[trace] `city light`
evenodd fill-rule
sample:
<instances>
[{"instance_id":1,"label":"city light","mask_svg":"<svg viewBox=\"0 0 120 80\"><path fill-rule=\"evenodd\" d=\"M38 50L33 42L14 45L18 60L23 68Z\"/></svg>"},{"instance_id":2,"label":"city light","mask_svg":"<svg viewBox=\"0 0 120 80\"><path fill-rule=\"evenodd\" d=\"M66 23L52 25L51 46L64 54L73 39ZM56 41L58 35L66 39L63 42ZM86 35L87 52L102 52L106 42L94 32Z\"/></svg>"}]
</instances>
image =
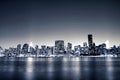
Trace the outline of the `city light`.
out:
<instances>
[{"instance_id":1,"label":"city light","mask_svg":"<svg viewBox=\"0 0 120 80\"><path fill-rule=\"evenodd\" d=\"M33 47L33 42L31 41L29 45L31 47Z\"/></svg>"},{"instance_id":2,"label":"city light","mask_svg":"<svg viewBox=\"0 0 120 80\"><path fill-rule=\"evenodd\" d=\"M109 40L106 40L105 42L107 50L108 49L110 48L109 44Z\"/></svg>"},{"instance_id":3,"label":"city light","mask_svg":"<svg viewBox=\"0 0 120 80\"><path fill-rule=\"evenodd\" d=\"M33 58L29 57L27 59L28 62L32 62L33 60Z\"/></svg>"}]
</instances>

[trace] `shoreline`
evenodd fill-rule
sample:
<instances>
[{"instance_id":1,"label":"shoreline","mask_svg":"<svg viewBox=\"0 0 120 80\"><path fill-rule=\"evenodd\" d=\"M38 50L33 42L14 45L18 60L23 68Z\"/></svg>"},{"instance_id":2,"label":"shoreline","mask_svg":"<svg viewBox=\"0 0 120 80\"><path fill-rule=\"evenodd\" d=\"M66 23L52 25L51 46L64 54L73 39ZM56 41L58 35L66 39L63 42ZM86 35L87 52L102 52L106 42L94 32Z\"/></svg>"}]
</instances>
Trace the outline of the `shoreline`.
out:
<instances>
[{"instance_id":1,"label":"shoreline","mask_svg":"<svg viewBox=\"0 0 120 80\"><path fill-rule=\"evenodd\" d=\"M78 56L60 56L62 55L58 56L60 55L55 55L45 56L41 55L43 56L0 56L0 59L2 57L11 58L9 57L14 58L61 58L59 57L68 58L74 58L87 57L120 57L120 56L116 55L88 55L82 56L84 55Z\"/></svg>"}]
</instances>

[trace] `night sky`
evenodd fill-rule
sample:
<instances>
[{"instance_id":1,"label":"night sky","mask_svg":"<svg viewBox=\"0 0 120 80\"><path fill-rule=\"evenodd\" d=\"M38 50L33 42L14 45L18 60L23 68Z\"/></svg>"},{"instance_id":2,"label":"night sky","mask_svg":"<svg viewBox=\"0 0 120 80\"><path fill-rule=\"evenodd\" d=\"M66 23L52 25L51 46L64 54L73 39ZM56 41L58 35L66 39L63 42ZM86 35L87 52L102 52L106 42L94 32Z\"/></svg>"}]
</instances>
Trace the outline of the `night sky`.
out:
<instances>
[{"instance_id":1,"label":"night sky","mask_svg":"<svg viewBox=\"0 0 120 80\"><path fill-rule=\"evenodd\" d=\"M101 43L103 43L107 40L109 40L111 46L115 44L116 45L120 45L120 35L119 37L120 31L120 1L118 0L0 0L0 45L4 48L12 47L16 47L16 45L20 43L21 44L33 42L33 44L44 45L44 44L49 46L54 45L55 40L65 40L66 43L69 42L73 43L73 45L82 45L83 42L87 42L87 36L89 33L93 34L94 40L94 41L97 45Z\"/></svg>"}]
</instances>

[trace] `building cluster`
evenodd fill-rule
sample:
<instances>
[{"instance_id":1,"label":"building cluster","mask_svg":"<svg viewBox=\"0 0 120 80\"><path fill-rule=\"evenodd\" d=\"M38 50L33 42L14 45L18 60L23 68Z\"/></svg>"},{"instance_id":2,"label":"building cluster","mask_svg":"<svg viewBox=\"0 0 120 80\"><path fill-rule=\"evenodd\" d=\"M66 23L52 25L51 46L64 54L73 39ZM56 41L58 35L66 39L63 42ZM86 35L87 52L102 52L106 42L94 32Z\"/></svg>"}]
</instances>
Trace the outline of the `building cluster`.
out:
<instances>
[{"instance_id":1,"label":"building cluster","mask_svg":"<svg viewBox=\"0 0 120 80\"><path fill-rule=\"evenodd\" d=\"M67 46L65 46L64 41L65 40L56 40L55 42L55 46L50 46L42 45L40 49L38 45L37 45L34 47L33 47L26 43L22 46L21 44L18 44L16 48L9 47L11 48L7 49L2 49L4 48L0 47L0 54L1 56L10 57L43 57L58 56L90 56L105 55L114 55L112 56L116 55L119 56L120 54L120 46L114 46L108 49L106 48L106 44L104 43L97 46L95 44L93 41L93 37L92 34L88 34L88 45L86 41L85 43L84 41L83 46L79 45L77 45L73 47L72 48L72 43L69 43L68 41Z\"/></svg>"}]
</instances>

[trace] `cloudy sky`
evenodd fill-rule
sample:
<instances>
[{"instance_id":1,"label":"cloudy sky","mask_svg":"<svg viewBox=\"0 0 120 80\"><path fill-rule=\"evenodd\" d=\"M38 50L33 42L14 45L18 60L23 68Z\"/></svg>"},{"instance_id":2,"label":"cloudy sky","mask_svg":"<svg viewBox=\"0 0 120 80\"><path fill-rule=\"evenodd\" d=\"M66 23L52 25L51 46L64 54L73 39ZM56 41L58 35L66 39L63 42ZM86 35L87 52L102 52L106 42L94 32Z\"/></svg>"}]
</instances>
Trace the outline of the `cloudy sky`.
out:
<instances>
[{"instance_id":1,"label":"cloudy sky","mask_svg":"<svg viewBox=\"0 0 120 80\"><path fill-rule=\"evenodd\" d=\"M118 0L0 0L0 44L3 48L14 47L19 43L21 44L33 42L33 44L38 44L39 46L44 44L47 45L54 45L54 41L57 40L65 40L65 45L68 41L69 42L73 43L73 45L82 45L83 42L87 42L87 37L88 33L93 34L94 40L94 41L97 45L101 43L103 43L107 40L109 40L111 46L115 44L115 45L119 45L120 43L120 35L119 37L120 31L120 1Z\"/></svg>"}]
</instances>

